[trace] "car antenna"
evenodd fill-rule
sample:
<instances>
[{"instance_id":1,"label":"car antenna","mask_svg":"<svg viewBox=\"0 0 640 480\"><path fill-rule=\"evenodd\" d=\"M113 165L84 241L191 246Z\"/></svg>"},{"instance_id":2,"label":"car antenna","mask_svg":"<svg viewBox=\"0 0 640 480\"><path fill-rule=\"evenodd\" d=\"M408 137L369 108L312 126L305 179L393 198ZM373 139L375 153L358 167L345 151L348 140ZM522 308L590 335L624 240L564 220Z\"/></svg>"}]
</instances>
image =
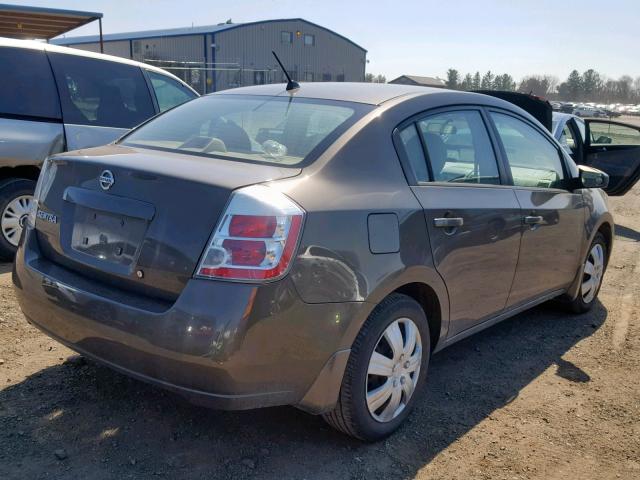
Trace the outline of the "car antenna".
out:
<instances>
[{"instance_id":1,"label":"car antenna","mask_svg":"<svg viewBox=\"0 0 640 480\"><path fill-rule=\"evenodd\" d=\"M272 51L273 56L274 56L284 73L288 81L286 87L286 91L291 95L295 94L300 88L300 84L297 82L292 80L289 74L280 60L275 51Z\"/></svg>"}]
</instances>

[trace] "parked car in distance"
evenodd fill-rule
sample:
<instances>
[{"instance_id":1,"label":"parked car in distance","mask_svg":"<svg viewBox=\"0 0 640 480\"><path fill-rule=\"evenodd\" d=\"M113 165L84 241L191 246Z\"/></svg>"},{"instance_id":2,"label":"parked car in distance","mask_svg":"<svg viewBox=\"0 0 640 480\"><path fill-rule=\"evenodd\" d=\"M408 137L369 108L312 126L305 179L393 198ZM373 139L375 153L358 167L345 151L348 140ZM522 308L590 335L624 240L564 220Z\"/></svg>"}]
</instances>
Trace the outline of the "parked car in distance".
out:
<instances>
[{"instance_id":1,"label":"parked car in distance","mask_svg":"<svg viewBox=\"0 0 640 480\"><path fill-rule=\"evenodd\" d=\"M49 155L65 151L106 144L116 139L136 125L159 113L198 96L194 90L176 77L156 67L112 56L104 55L37 42L0 38L0 84L3 90L0 101L0 259L12 259L20 237L42 162Z\"/></svg>"},{"instance_id":2,"label":"parked car in distance","mask_svg":"<svg viewBox=\"0 0 640 480\"><path fill-rule=\"evenodd\" d=\"M423 393L431 354L539 303L560 298L573 312L585 312L594 306L612 246L614 222L607 206L607 174L590 167L578 167L546 129L527 112L506 101L473 93L389 84L303 83L296 94L288 94L282 85L255 86L210 94L178 107L137 128L112 145L52 156L45 163L12 275L17 298L26 318L48 335L84 355L134 377L180 393L192 401L224 409L243 409L288 404L323 417L341 432L372 442L398 429Z\"/></svg>"},{"instance_id":3,"label":"parked car in distance","mask_svg":"<svg viewBox=\"0 0 640 480\"><path fill-rule=\"evenodd\" d=\"M579 106L574 108L572 113L576 116L581 117L604 118L608 116L604 110L593 107L587 106Z\"/></svg>"}]
</instances>

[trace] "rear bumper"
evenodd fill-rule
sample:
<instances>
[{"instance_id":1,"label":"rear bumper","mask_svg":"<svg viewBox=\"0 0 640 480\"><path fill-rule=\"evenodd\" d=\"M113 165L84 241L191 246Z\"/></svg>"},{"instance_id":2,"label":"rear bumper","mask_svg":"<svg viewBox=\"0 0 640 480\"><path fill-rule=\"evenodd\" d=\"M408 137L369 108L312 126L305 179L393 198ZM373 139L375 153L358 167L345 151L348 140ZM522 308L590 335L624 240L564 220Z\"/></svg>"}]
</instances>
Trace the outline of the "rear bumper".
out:
<instances>
[{"instance_id":1,"label":"rear bumper","mask_svg":"<svg viewBox=\"0 0 640 480\"><path fill-rule=\"evenodd\" d=\"M193 279L189 281L175 303L169 304L113 288L58 266L40 255L35 234L28 227L16 258L13 279L19 304L28 320L48 335L80 353L136 378L153 383L187 397L192 402L222 409L243 409L289 404L317 413L327 410L335 403L355 326L367 308L361 303L304 304L288 279L260 286L245 284Z\"/></svg>"}]
</instances>

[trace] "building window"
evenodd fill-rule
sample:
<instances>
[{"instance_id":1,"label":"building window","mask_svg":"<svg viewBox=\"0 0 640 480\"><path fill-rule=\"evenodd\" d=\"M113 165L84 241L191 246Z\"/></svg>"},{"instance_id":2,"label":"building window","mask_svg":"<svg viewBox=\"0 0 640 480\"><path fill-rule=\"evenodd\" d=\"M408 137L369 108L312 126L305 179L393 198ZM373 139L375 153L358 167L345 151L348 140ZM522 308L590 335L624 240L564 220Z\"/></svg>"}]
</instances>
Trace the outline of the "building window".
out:
<instances>
[{"instance_id":1,"label":"building window","mask_svg":"<svg viewBox=\"0 0 640 480\"><path fill-rule=\"evenodd\" d=\"M323 73L322 77L322 81L324 82L328 82L332 81L332 77L331 73Z\"/></svg>"},{"instance_id":2,"label":"building window","mask_svg":"<svg viewBox=\"0 0 640 480\"><path fill-rule=\"evenodd\" d=\"M315 36L310 34L305 34L304 37L304 45L307 46L314 46L315 44Z\"/></svg>"},{"instance_id":3,"label":"building window","mask_svg":"<svg viewBox=\"0 0 640 480\"><path fill-rule=\"evenodd\" d=\"M339 82L344 82L345 80L345 75L343 74L338 74L336 77L336 81Z\"/></svg>"},{"instance_id":4,"label":"building window","mask_svg":"<svg viewBox=\"0 0 640 480\"><path fill-rule=\"evenodd\" d=\"M313 72L305 72L305 81L308 82L313 82L314 80L314 76Z\"/></svg>"},{"instance_id":5,"label":"building window","mask_svg":"<svg viewBox=\"0 0 640 480\"><path fill-rule=\"evenodd\" d=\"M281 43L286 44L291 44L293 41L293 32L283 31L281 33Z\"/></svg>"},{"instance_id":6,"label":"building window","mask_svg":"<svg viewBox=\"0 0 640 480\"><path fill-rule=\"evenodd\" d=\"M265 72L263 71L254 71L254 85L260 85L265 84Z\"/></svg>"}]
</instances>

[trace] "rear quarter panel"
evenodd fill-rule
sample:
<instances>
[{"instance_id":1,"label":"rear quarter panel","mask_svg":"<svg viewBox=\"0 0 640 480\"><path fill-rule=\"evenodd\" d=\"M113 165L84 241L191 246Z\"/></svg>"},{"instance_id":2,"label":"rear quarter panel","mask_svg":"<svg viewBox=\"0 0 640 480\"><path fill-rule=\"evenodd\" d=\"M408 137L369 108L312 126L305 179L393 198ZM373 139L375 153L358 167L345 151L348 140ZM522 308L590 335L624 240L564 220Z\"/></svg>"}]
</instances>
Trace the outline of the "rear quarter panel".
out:
<instances>
[{"instance_id":1,"label":"rear quarter panel","mask_svg":"<svg viewBox=\"0 0 640 480\"><path fill-rule=\"evenodd\" d=\"M351 128L314 163L295 178L276 182L275 186L295 200L307 213L298 253L290 274L296 289L305 303L362 302L365 314L352 323L344 340L344 346L349 347L369 313L386 296L401 286L415 282L426 283L435 291L442 309L442 336L446 331L448 312L448 299L444 283L434 268L424 214L422 208L407 183L392 141L392 133L398 115L387 116L388 109L381 107ZM369 242L368 215L379 213L396 214L398 221L399 251L387 253L372 253Z\"/></svg>"}]
</instances>

